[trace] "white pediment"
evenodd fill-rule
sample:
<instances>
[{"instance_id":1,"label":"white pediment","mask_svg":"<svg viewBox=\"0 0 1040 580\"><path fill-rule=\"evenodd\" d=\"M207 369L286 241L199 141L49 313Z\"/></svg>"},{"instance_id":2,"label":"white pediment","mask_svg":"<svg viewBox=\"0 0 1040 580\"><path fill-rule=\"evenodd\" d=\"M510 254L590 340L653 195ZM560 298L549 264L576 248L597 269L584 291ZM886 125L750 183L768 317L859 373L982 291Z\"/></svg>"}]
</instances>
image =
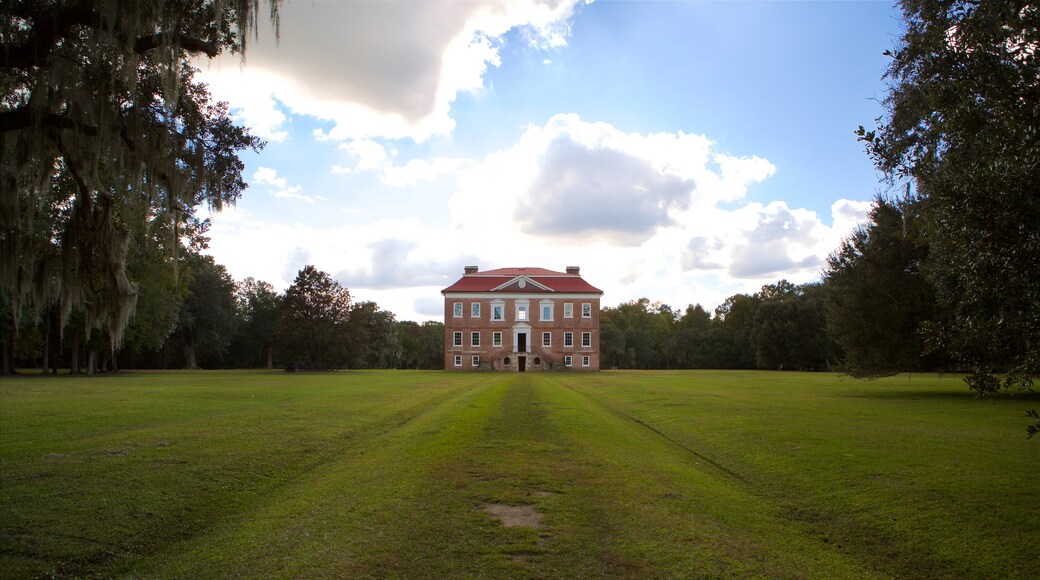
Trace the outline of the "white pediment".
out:
<instances>
[{"instance_id":1,"label":"white pediment","mask_svg":"<svg viewBox=\"0 0 1040 580\"><path fill-rule=\"evenodd\" d=\"M526 276L522 275L514 278L492 289L492 291L500 291L509 289L515 286L522 290L527 290L529 285L540 290L548 292L554 292L551 288L537 282Z\"/></svg>"}]
</instances>

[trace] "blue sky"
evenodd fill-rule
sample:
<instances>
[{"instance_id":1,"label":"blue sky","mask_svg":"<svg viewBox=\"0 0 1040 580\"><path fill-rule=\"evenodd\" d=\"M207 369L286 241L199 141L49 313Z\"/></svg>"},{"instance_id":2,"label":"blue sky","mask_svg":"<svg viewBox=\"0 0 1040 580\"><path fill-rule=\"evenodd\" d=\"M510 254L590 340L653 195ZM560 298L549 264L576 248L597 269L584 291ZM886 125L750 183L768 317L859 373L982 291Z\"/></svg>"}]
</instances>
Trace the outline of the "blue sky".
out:
<instances>
[{"instance_id":1,"label":"blue sky","mask_svg":"<svg viewBox=\"0 0 1040 580\"><path fill-rule=\"evenodd\" d=\"M267 29L251 45L244 64L232 56L200 65L215 97L229 102L238 121L269 142L263 152L244 156L249 188L235 208L212 215L211 252L239 281L250 275L286 289L302 266L312 264L334 276L358 300L373 300L405 321L441 318L441 289L460 277L463 266L563 268L577 264L588 281L604 290L604 305L645 297L681 308L695 302L711 309L728 296L785 278L798 283L818 279L828 253L863 219L873 196L884 188L852 131L880 116L886 50L894 46L902 29L896 9L889 2L436 2L288 2L283 8L279 43Z\"/></svg>"}]
</instances>

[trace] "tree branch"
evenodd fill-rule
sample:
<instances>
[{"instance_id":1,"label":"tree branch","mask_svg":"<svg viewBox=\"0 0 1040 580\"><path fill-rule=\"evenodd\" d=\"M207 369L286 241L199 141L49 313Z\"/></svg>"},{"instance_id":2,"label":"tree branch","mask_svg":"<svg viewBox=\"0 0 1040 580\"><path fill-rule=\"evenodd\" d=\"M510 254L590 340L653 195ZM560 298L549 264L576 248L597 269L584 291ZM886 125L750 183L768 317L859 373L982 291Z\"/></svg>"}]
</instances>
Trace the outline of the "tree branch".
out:
<instances>
[{"instance_id":1,"label":"tree branch","mask_svg":"<svg viewBox=\"0 0 1040 580\"><path fill-rule=\"evenodd\" d=\"M209 42L196 38L179 34L169 35L161 33L140 37L134 43L134 49L137 54L141 54L159 47L162 43L163 37L168 36L176 40L177 45L181 48L191 53L205 53L208 57L213 58L219 54L220 48L218 44L213 42Z\"/></svg>"},{"instance_id":2,"label":"tree branch","mask_svg":"<svg viewBox=\"0 0 1040 580\"><path fill-rule=\"evenodd\" d=\"M0 112L0 133L21 130L36 126L43 128L74 130L86 135L94 137L98 135L98 127L82 123L65 116L51 113L35 117L27 105L14 109Z\"/></svg>"},{"instance_id":3,"label":"tree branch","mask_svg":"<svg viewBox=\"0 0 1040 580\"><path fill-rule=\"evenodd\" d=\"M58 40L68 35L70 30L77 25L97 26L97 15L89 2L70 4L63 4L58 8L48 11L36 11L29 9L25 3L15 6L12 15L32 21L29 36L25 42L16 45L0 44L0 62L5 69L24 69L42 65Z\"/></svg>"}]
</instances>

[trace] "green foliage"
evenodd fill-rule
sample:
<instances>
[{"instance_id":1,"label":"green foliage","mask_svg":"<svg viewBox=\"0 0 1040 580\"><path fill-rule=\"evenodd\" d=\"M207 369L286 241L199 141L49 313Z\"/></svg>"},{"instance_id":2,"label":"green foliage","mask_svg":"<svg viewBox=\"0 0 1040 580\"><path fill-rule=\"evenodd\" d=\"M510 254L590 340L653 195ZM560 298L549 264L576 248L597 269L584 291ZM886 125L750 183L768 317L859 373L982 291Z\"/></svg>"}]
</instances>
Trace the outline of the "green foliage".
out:
<instances>
[{"instance_id":1,"label":"green foliage","mask_svg":"<svg viewBox=\"0 0 1040 580\"><path fill-rule=\"evenodd\" d=\"M399 338L401 351L398 368L407 369L442 369L444 364L443 355L444 326L443 322L433 321L427 321L421 324L411 321L402 321L397 323L396 333Z\"/></svg>"},{"instance_id":2,"label":"green foliage","mask_svg":"<svg viewBox=\"0 0 1040 580\"><path fill-rule=\"evenodd\" d=\"M755 350L755 358L758 368L798 370L824 370L828 368L829 341L826 329L826 312L820 285L796 286L782 279L777 285L765 285L759 295L761 301L755 314L751 342Z\"/></svg>"},{"instance_id":3,"label":"green foliage","mask_svg":"<svg viewBox=\"0 0 1040 580\"><path fill-rule=\"evenodd\" d=\"M63 326L76 310L84 319L78 330L89 342L92 330L103 330L112 349L120 344L139 295L136 281L129 278L127 256L135 236L156 219L170 225L165 256L175 256L180 230L189 224L199 204L217 207L236 201L245 187L238 151L263 147L259 140L231 122L225 103L212 103L206 87L194 80L193 58L215 56L225 50L244 51L247 35L255 30L257 0L168 2L107 0L83 1L13 0L0 7L0 185L0 292L8 295L16 312L27 306L35 313L59 303ZM151 341L169 318L145 333ZM276 20L279 0L271 0L272 19Z\"/></svg>"},{"instance_id":4,"label":"green foliage","mask_svg":"<svg viewBox=\"0 0 1040 580\"><path fill-rule=\"evenodd\" d=\"M380 309L376 303L368 301L353 304L350 310L349 319L346 324L348 342L346 364L350 368L383 369L396 367L403 351L397 332L397 322L393 313Z\"/></svg>"},{"instance_id":5,"label":"green foliage","mask_svg":"<svg viewBox=\"0 0 1040 580\"><path fill-rule=\"evenodd\" d=\"M1034 409L1028 409L1026 412L1026 416L1031 418L1035 420L1035 423L1027 426L1027 438L1031 438L1038 433L1040 433L1040 414Z\"/></svg>"},{"instance_id":6,"label":"green foliage","mask_svg":"<svg viewBox=\"0 0 1040 580\"><path fill-rule=\"evenodd\" d=\"M669 306L645 298L602 309L600 334L601 360L604 368L666 369L671 368L784 368L790 370L823 370L828 368L832 347L825 328L826 314L820 285L797 286L784 279L775 284L767 285L754 295L738 294L730 297L717 308L713 317L700 305L689 305L681 316Z\"/></svg>"},{"instance_id":7,"label":"green foliage","mask_svg":"<svg viewBox=\"0 0 1040 580\"><path fill-rule=\"evenodd\" d=\"M282 298L269 283L248 277L239 285L236 294L236 310L238 331L232 344L233 366L240 368L273 367L273 353L274 331Z\"/></svg>"},{"instance_id":8,"label":"green foliage","mask_svg":"<svg viewBox=\"0 0 1040 580\"><path fill-rule=\"evenodd\" d=\"M236 330L235 307L235 283L222 265L216 264L212 257L194 254L187 257L185 275L189 277L188 291L181 306L178 324L170 344L183 353L183 368L194 369L204 366L219 368Z\"/></svg>"},{"instance_id":9,"label":"green foliage","mask_svg":"<svg viewBox=\"0 0 1040 580\"><path fill-rule=\"evenodd\" d=\"M992 2L920 0L901 1L907 28L886 74L891 86L885 102L887 113L876 131L858 130L878 168L895 180L908 180L922 201L923 228L930 252L925 270L934 285L943 317L927 328L930 340L978 376L1013 373L1026 380L1040 372L1040 215L1040 196L1035 195L1040 169L1040 6L1025 0ZM974 388L981 392L991 388L993 380L979 378Z\"/></svg>"},{"instance_id":10,"label":"green foliage","mask_svg":"<svg viewBox=\"0 0 1040 580\"><path fill-rule=\"evenodd\" d=\"M907 371L921 371L937 363L938 354L926 357L922 326L936 317L934 286L921 270L929 248L918 231L919 216L916 210L919 205L911 200L892 202L879 197L870 211L868 223L854 231L828 259L828 270L824 273L828 334L845 352L840 367L843 372L859 378L877 377Z\"/></svg>"},{"instance_id":11,"label":"green foliage","mask_svg":"<svg viewBox=\"0 0 1040 580\"><path fill-rule=\"evenodd\" d=\"M298 363L307 368L323 369L338 368L348 360L349 330L348 322L351 312L351 298L348 290L332 279L330 275L308 264L300 270L293 284L285 293L274 332L276 346L282 359L289 363Z\"/></svg>"}]
</instances>

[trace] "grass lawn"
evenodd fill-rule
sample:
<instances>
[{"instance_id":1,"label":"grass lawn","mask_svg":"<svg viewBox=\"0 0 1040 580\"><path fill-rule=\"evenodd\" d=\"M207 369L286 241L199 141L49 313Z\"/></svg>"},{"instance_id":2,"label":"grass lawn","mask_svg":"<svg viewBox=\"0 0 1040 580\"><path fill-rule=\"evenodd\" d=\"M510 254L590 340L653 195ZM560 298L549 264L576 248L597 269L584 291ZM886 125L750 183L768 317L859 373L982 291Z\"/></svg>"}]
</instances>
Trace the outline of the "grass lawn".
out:
<instances>
[{"instance_id":1,"label":"grass lawn","mask_svg":"<svg viewBox=\"0 0 1040 580\"><path fill-rule=\"evenodd\" d=\"M709 371L526 374L360 371L319 373L229 372L134 372L112 377L6 377L0 384L0 577L79 576L186 577L783 577L864 578L868 577L1033 578L1040 565L1040 442L1025 439L1025 408L1040 407L1038 398L974 400L959 377L916 376L861 382L823 374ZM505 526L487 511L492 506L518 506L543 516L538 526Z\"/></svg>"}]
</instances>

